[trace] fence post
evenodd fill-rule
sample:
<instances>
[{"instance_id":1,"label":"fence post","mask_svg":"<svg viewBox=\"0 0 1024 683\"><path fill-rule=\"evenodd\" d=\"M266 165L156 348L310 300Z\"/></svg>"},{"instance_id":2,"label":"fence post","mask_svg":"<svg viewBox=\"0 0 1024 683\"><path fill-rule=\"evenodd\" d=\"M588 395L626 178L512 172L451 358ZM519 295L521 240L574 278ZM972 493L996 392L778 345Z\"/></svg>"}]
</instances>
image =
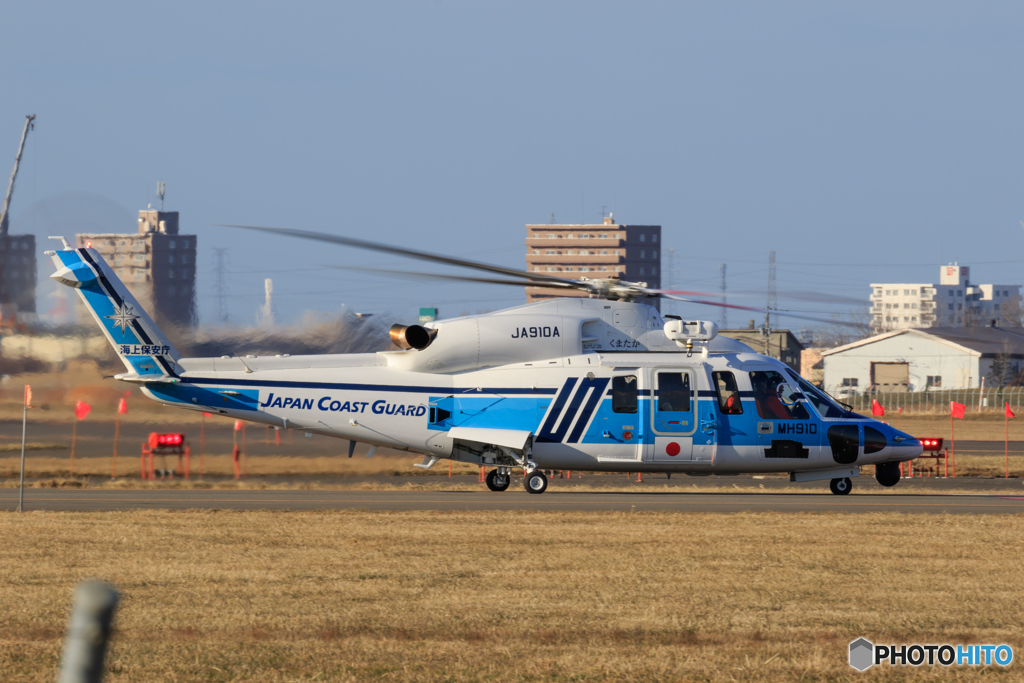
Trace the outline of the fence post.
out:
<instances>
[{"instance_id":1,"label":"fence post","mask_svg":"<svg viewBox=\"0 0 1024 683\"><path fill-rule=\"evenodd\" d=\"M73 598L73 606L64 646L58 683L98 683L102 680L104 659L111 631L112 622L119 595L113 587L100 581L88 581L77 585Z\"/></svg>"}]
</instances>

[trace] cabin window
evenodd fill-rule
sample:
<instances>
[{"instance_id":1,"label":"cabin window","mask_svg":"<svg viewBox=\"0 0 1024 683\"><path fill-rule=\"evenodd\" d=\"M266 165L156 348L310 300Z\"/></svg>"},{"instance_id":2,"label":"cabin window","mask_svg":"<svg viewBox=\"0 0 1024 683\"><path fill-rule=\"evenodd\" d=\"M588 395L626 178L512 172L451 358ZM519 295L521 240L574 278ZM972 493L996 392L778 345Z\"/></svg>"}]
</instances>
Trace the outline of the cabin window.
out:
<instances>
[{"instance_id":1,"label":"cabin window","mask_svg":"<svg viewBox=\"0 0 1024 683\"><path fill-rule=\"evenodd\" d=\"M679 373L663 372L657 374L657 412L689 412L691 399L690 378L689 373Z\"/></svg>"},{"instance_id":2,"label":"cabin window","mask_svg":"<svg viewBox=\"0 0 1024 683\"><path fill-rule=\"evenodd\" d=\"M859 454L860 439L859 434L859 427L855 424L844 424L829 427L827 435L834 460L840 464L849 465L855 463Z\"/></svg>"},{"instance_id":3,"label":"cabin window","mask_svg":"<svg viewBox=\"0 0 1024 683\"><path fill-rule=\"evenodd\" d=\"M634 375L627 375L613 377L612 386L613 395L612 400L613 412L620 413L637 413L638 401L638 390L637 377Z\"/></svg>"},{"instance_id":4,"label":"cabin window","mask_svg":"<svg viewBox=\"0 0 1024 683\"><path fill-rule=\"evenodd\" d=\"M735 377L732 372L713 372L713 380L715 385L719 407L721 412L724 414L738 415L743 413L742 405Z\"/></svg>"},{"instance_id":5,"label":"cabin window","mask_svg":"<svg viewBox=\"0 0 1024 683\"><path fill-rule=\"evenodd\" d=\"M751 371L749 374L758 415L763 419L796 420L808 419L809 415L803 404L797 400L798 394L791 388L780 393L780 388L787 382L781 373L774 371Z\"/></svg>"}]
</instances>

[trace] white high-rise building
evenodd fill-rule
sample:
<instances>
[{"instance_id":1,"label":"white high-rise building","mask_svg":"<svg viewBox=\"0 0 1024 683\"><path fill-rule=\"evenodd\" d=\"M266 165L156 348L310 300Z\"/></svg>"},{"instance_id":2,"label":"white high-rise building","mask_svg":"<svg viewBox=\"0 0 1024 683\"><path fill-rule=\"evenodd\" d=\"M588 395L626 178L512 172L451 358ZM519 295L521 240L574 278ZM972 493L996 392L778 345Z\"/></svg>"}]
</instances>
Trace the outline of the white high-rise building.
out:
<instances>
[{"instance_id":1,"label":"white high-rise building","mask_svg":"<svg viewBox=\"0 0 1024 683\"><path fill-rule=\"evenodd\" d=\"M939 283L872 283L871 306L872 326L877 332L910 328L949 327L986 324L1001 317L1007 305L1019 306L1021 285L1004 285L994 284L974 285L969 282L969 267L953 264L940 267Z\"/></svg>"}]
</instances>

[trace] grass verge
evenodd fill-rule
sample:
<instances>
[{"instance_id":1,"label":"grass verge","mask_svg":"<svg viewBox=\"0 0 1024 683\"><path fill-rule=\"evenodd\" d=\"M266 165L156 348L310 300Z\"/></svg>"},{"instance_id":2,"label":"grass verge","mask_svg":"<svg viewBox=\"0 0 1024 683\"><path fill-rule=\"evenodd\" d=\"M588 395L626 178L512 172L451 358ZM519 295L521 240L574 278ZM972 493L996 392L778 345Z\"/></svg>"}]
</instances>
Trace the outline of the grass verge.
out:
<instances>
[{"instance_id":1,"label":"grass verge","mask_svg":"<svg viewBox=\"0 0 1024 683\"><path fill-rule=\"evenodd\" d=\"M1009 643L1020 653L1024 598L1019 517L739 514L498 512L480 513L340 513L211 512L1 513L0 596L0 673L5 681L53 681L72 589L79 579L102 576L123 591L107 681L148 681L519 681L847 681L860 676L846 665L848 642L860 636L882 643ZM1019 680L1018 663L1008 669L880 667L869 672L873 680Z\"/></svg>"}]
</instances>

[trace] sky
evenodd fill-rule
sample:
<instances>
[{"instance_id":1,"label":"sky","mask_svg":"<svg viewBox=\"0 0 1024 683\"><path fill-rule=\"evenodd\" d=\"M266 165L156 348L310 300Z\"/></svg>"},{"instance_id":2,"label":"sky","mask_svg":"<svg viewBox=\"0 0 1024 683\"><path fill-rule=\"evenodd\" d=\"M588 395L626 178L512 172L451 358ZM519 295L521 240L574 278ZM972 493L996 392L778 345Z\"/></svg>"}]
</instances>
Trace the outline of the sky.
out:
<instances>
[{"instance_id":1,"label":"sky","mask_svg":"<svg viewBox=\"0 0 1024 683\"><path fill-rule=\"evenodd\" d=\"M390 279L336 269L337 264L423 271L424 265L392 257L218 227L235 223L321 230L523 268L526 223L600 221L605 210L622 223L662 225L664 249L674 248L673 287L718 290L720 263L727 264L730 302L764 305L770 250L776 250L779 307L830 315L859 308L851 303L813 304L787 295L822 293L867 300L870 282L934 282L941 263L970 264L975 283L1023 284L1024 88L1024 6L1019 3L879 2L379 2L6 3L0 11L0 171L10 168L26 114L36 114L12 205L12 232L50 233L80 211L118 231L135 231L135 213L156 200L156 181L167 183L166 209L180 211L182 232L199 235L198 306L204 325L217 320L214 248L227 247L230 322L252 325L263 297L263 278L274 278L277 320L295 323L308 311L356 310L415 320L419 306L437 306L443 316L503 308L524 302L522 289ZM681 315L719 320L718 311L679 305ZM41 281L51 272L39 240ZM54 286L40 283L40 309Z\"/></svg>"}]
</instances>

